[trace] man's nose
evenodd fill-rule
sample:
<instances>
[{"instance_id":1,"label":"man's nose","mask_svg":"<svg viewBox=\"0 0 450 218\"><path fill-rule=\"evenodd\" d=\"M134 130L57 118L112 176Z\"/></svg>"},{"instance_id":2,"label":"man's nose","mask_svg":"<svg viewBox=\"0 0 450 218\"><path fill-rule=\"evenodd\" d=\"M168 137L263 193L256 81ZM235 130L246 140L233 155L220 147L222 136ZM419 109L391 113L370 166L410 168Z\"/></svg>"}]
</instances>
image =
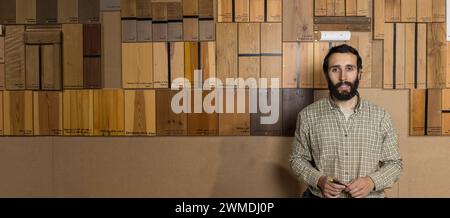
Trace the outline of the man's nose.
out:
<instances>
[{"instance_id":1,"label":"man's nose","mask_svg":"<svg viewBox=\"0 0 450 218\"><path fill-rule=\"evenodd\" d=\"M347 80L347 76L346 72L342 71L341 71L339 79L341 80L339 81L346 81Z\"/></svg>"}]
</instances>

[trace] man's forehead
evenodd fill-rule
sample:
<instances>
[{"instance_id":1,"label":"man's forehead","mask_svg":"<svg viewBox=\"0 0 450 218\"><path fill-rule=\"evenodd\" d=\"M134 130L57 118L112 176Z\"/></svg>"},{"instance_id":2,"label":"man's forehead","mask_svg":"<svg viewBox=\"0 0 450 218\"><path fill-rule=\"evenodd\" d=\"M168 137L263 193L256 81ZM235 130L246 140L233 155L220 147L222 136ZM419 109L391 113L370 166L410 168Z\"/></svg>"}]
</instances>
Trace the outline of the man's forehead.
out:
<instances>
[{"instance_id":1,"label":"man's forehead","mask_svg":"<svg viewBox=\"0 0 450 218\"><path fill-rule=\"evenodd\" d=\"M352 64L356 64L357 60L357 56L351 53L335 53L331 55L329 60L330 62L341 63L343 62L347 64L348 63Z\"/></svg>"}]
</instances>

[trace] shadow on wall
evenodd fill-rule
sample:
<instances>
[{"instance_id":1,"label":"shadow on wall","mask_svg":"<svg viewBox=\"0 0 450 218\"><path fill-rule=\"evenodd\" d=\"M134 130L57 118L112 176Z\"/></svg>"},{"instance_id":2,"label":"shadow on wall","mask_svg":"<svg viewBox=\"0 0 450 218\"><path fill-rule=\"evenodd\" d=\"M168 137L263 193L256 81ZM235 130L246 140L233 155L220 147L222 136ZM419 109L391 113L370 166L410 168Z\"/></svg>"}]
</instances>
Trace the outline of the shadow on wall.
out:
<instances>
[{"instance_id":1,"label":"shadow on wall","mask_svg":"<svg viewBox=\"0 0 450 218\"><path fill-rule=\"evenodd\" d=\"M291 172L288 162L288 158L291 148L290 146L277 146L275 150L271 146L261 144L257 148L254 146L246 146L244 141L239 144L235 144L231 145L224 140L218 152L220 159L218 165L217 171L211 192L211 197L299 197L306 188L295 177ZM272 160L270 159L276 157L279 161ZM286 162L285 166L278 164Z\"/></svg>"}]
</instances>

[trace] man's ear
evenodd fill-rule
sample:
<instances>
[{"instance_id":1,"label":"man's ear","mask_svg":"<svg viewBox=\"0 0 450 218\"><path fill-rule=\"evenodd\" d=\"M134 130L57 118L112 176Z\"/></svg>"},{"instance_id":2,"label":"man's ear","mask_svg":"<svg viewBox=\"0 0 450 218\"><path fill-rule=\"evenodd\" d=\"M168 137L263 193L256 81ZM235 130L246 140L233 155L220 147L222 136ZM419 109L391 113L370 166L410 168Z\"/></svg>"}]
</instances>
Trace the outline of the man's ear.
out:
<instances>
[{"instance_id":1,"label":"man's ear","mask_svg":"<svg viewBox=\"0 0 450 218\"><path fill-rule=\"evenodd\" d=\"M362 70L362 69L358 71L358 80L361 80L362 74L363 73Z\"/></svg>"}]
</instances>

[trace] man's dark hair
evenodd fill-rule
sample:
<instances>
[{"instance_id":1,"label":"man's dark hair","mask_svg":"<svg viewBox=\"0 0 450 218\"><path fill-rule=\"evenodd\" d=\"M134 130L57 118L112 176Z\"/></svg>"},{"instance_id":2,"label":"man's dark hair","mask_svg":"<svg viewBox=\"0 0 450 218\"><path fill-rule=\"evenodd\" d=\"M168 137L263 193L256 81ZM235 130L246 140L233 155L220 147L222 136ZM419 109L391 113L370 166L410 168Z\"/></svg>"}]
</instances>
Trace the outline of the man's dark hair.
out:
<instances>
[{"instance_id":1,"label":"man's dark hair","mask_svg":"<svg viewBox=\"0 0 450 218\"><path fill-rule=\"evenodd\" d=\"M343 45L336 46L331 48L328 53L324 59L323 66L323 71L327 76L329 65L329 59L333 53L351 53L357 56L357 65L358 71L359 73L362 68L362 59L358 51L354 48L346 44L341 44Z\"/></svg>"}]
</instances>

